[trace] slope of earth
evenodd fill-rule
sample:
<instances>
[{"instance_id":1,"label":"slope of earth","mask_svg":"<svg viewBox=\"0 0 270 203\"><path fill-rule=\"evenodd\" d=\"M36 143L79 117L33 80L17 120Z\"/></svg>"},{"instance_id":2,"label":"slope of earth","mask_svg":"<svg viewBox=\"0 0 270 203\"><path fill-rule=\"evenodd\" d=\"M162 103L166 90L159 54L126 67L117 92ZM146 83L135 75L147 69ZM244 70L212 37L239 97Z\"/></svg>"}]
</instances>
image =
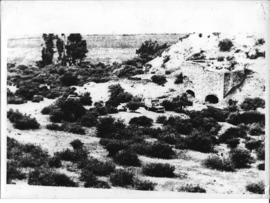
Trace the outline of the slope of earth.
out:
<instances>
[{"instance_id":1,"label":"slope of earth","mask_svg":"<svg viewBox=\"0 0 270 203\"><path fill-rule=\"evenodd\" d=\"M267 70L265 56L266 44L263 39L258 36L249 35L244 37L242 35L232 36L224 35L217 33L206 34L190 33L181 39L175 44L171 46L158 57L149 62L145 67L147 72L151 74L155 74L164 75L168 73L171 75L175 75L181 73L185 76L187 74L194 79L190 82L196 86L200 86L204 76L202 75L208 75L214 78L215 81L222 79L224 74L230 75L229 79L232 79L239 72L244 72L249 69L250 73L241 86L239 82L234 81L236 90L229 95L228 99L233 99L241 101L247 97L251 96L258 97L264 97L265 87L265 83L267 75ZM220 49L220 42L224 41L228 40L232 43L232 47L225 51ZM220 94L225 95L225 92L220 91ZM195 68L199 71L190 71ZM202 84L209 88L208 84ZM217 86L215 88L223 88ZM218 92L218 89L213 91ZM201 91L196 93L201 94ZM227 78L223 80L226 82Z\"/></svg>"}]
</instances>

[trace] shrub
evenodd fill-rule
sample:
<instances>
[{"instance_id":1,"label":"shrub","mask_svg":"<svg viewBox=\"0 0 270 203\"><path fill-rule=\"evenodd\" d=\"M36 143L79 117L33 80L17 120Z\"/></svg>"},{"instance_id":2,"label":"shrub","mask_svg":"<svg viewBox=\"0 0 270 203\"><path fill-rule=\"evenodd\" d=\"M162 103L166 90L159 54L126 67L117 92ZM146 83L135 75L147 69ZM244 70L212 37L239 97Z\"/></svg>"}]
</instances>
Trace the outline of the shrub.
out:
<instances>
[{"instance_id":1,"label":"shrub","mask_svg":"<svg viewBox=\"0 0 270 203\"><path fill-rule=\"evenodd\" d=\"M182 73L181 73L177 75L174 83L177 84L182 84L183 82L183 80L184 78Z\"/></svg>"},{"instance_id":2,"label":"shrub","mask_svg":"<svg viewBox=\"0 0 270 203\"><path fill-rule=\"evenodd\" d=\"M53 110L50 114L50 121L53 122L59 123L60 122L63 120L64 120L64 114L61 110L57 109L55 110Z\"/></svg>"},{"instance_id":3,"label":"shrub","mask_svg":"<svg viewBox=\"0 0 270 203\"><path fill-rule=\"evenodd\" d=\"M175 111L175 110L177 107L175 103L171 101L167 100L164 100L162 103L162 105L165 109L167 111Z\"/></svg>"},{"instance_id":4,"label":"shrub","mask_svg":"<svg viewBox=\"0 0 270 203\"><path fill-rule=\"evenodd\" d=\"M185 140L186 145L188 149L190 149L206 153L214 151L213 150L214 146L213 139L208 133L204 132L193 132L192 135L188 136Z\"/></svg>"},{"instance_id":5,"label":"shrub","mask_svg":"<svg viewBox=\"0 0 270 203\"><path fill-rule=\"evenodd\" d=\"M109 113L107 107L107 106L111 106L109 104L105 107L103 103L99 102L95 102L94 106L95 104L95 107L88 110L91 110L89 111L95 114L96 116L101 115L99 116L107 115Z\"/></svg>"},{"instance_id":6,"label":"shrub","mask_svg":"<svg viewBox=\"0 0 270 203\"><path fill-rule=\"evenodd\" d=\"M195 185L188 184L188 185L180 187L179 189L178 187L178 192L184 192L199 193L206 193L206 190L198 185L194 186Z\"/></svg>"},{"instance_id":7,"label":"shrub","mask_svg":"<svg viewBox=\"0 0 270 203\"><path fill-rule=\"evenodd\" d=\"M255 44L256 45L262 45L266 42L265 41L263 38L259 38L259 40L258 38Z\"/></svg>"},{"instance_id":8,"label":"shrub","mask_svg":"<svg viewBox=\"0 0 270 203\"><path fill-rule=\"evenodd\" d=\"M86 127L91 127L96 126L98 121L97 122L97 117L95 113L87 112L86 114L81 117L80 121L81 125L82 125Z\"/></svg>"},{"instance_id":9,"label":"shrub","mask_svg":"<svg viewBox=\"0 0 270 203\"><path fill-rule=\"evenodd\" d=\"M231 47L233 47L233 44L231 40L229 39L224 39L220 41L218 45L220 50L221 51L225 52L226 51L230 51Z\"/></svg>"},{"instance_id":10,"label":"shrub","mask_svg":"<svg viewBox=\"0 0 270 203\"><path fill-rule=\"evenodd\" d=\"M87 93L83 93L85 94L81 96L80 99L80 103L83 105L92 105L92 99L89 92L85 92Z\"/></svg>"},{"instance_id":11,"label":"shrub","mask_svg":"<svg viewBox=\"0 0 270 203\"><path fill-rule=\"evenodd\" d=\"M162 133L162 129L160 128L153 128L149 127L146 127L139 129L143 131L141 132L146 135L148 135L152 137L156 137L158 134Z\"/></svg>"},{"instance_id":12,"label":"shrub","mask_svg":"<svg viewBox=\"0 0 270 203\"><path fill-rule=\"evenodd\" d=\"M22 104L26 102L23 98L15 96L7 96L7 103L10 104Z\"/></svg>"},{"instance_id":13,"label":"shrub","mask_svg":"<svg viewBox=\"0 0 270 203\"><path fill-rule=\"evenodd\" d=\"M249 130L249 134L254 136L264 134L265 133L262 126L261 125L257 123L253 123L253 125L252 123Z\"/></svg>"},{"instance_id":14,"label":"shrub","mask_svg":"<svg viewBox=\"0 0 270 203\"><path fill-rule=\"evenodd\" d=\"M232 149L237 147L239 145L240 141L240 139L238 138L234 138L226 140L226 145L227 143L228 147Z\"/></svg>"},{"instance_id":15,"label":"shrub","mask_svg":"<svg viewBox=\"0 0 270 203\"><path fill-rule=\"evenodd\" d=\"M262 182L248 184L246 187L247 191L258 194L264 194L265 192L265 186L263 182L261 181Z\"/></svg>"},{"instance_id":16,"label":"shrub","mask_svg":"<svg viewBox=\"0 0 270 203\"><path fill-rule=\"evenodd\" d=\"M92 180L87 180L84 185L84 187L89 187L100 188L107 189L111 188L109 184L107 182L98 180L95 182L90 181Z\"/></svg>"},{"instance_id":17,"label":"shrub","mask_svg":"<svg viewBox=\"0 0 270 203\"><path fill-rule=\"evenodd\" d=\"M85 129L80 126L81 125L73 124L68 125L70 126L65 127L65 131L67 131L71 133L84 135L85 133Z\"/></svg>"},{"instance_id":18,"label":"shrub","mask_svg":"<svg viewBox=\"0 0 270 203\"><path fill-rule=\"evenodd\" d=\"M113 140L108 140L106 144L104 143L102 144L105 144L105 147L108 152L109 152L109 156L113 156L119 151L124 149L128 147L128 143L118 140L112 139Z\"/></svg>"},{"instance_id":19,"label":"shrub","mask_svg":"<svg viewBox=\"0 0 270 203\"><path fill-rule=\"evenodd\" d=\"M117 72L117 76L121 78L134 76L134 75L138 74L142 74L144 73L143 70L137 68L136 66L132 65L123 65Z\"/></svg>"},{"instance_id":20,"label":"shrub","mask_svg":"<svg viewBox=\"0 0 270 203\"><path fill-rule=\"evenodd\" d=\"M107 104L105 107L108 114L113 114L118 113L118 109L115 107L111 105Z\"/></svg>"},{"instance_id":21,"label":"shrub","mask_svg":"<svg viewBox=\"0 0 270 203\"><path fill-rule=\"evenodd\" d=\"M125 125L123 121L119 120L116 121L114 118L110 117L103 117L105 118L100 118L97 125L97 136L103 138L112 138L115 133L121 129L125 129Z\"/></svg>"},{"instance_id":22,"label":"shrub","mask_svg":"<svg viewBox=\"0 0 270 203\"><path fill-rule=\"evenodd\" d=\"M227 122L231 123L232 124L237 125L241 123L249 124L250 123L265 123L265 115L255 111L247 111L249 112L240 113L242 114L237 113L233 113L228 116Z\"/></svg>"},{"instance_id":23,"label":"shrub","mask_svg":"<svg viewBox=\"0 0 270 203\"><path fill-rule=\"evenodd\" d=\"M128 171L121 169L116 170L114 173L113 172L110 176L110 180L113 186L122 186L120 187L131 185L133 184L134 176L134 174Z\"/></svg>"},{"instance_id":24,"label":"shrub","mask_svg":"<svg viewBox=\"0 0 270 203\"><path fill-rule=\"evenodd\" d=\"M22 130L34 129L38 129L40 126L40 125L36 120L35 118L31 118L31 116L29 115L24 114L24 115L18 111L16 111L14 112L11 108L7 113L7 115L8 119L12 122L15 128Z\"/></svg>"},{"instance_id":25,"label":"shrub","mask_svg":"<svg viewBox=\"0 0 270 203\"><path fill-rule=\"evenodd\" d=\"M123 150L118 152L117 152L115 156L114 157L115 162L121 165L128 166L140 166L140 160L138 158L137 154L131 151Z\"/></svg>"},{"instance_id":26,"label":"shrub","mask_svg":"<svg viewBox=\"0 0 270 203\"><path fill-rule=\"evenodd\" d=\"M173 157L175 154L175 153L170 145L157 142L158 143L150 144L142 144L141 148L143 148L139 151L136 152L142 154L143 154L147 156L161 158L165 159L169 159Z\"/></svg>"},{"instance_id":27,"label":"shrub","mask_svg":"<svg viewBox=\"0 0 270 203\"><path fill-rule=\"evenodd\" d=\"M226 143L228 139L229 140L236 138L244 138L248 135L247 134L243 129L239 128L231 127L232 128L228 128L221 136L220 134L219 141L225 143Z\"/></svg>"},{"instance_id":28,"label":"shrub","mask_svg":"<svg viewBox=\"0 0 270 203\"><path fill-rule=\"evenodd\" d=\"M193 128L192 124L190 120L186 120L179 118L181 117L174 116L170 116L164 124L165 125L169 125L175 129L178 133L185 134L190 134Z\"/></svg>"},{"instance_id":29,"label":"shrub","mask_svg":"<svg viewBox=\"0 0 270 203\"><path fill-rule=\"evenodd\" d=\"M47 152L43 150L38 146L36 146L32 144L21 144L17 141L15 139L11 138L8 137L7 142L7 158L9 159L13 159L18 165L18 167L39 167L47 164L48 158L49 156Z\"/></svg>"},{"instance_id":30,"label":"shrub","mask_svg":"<svg viewBox=\"0 0 270 203\"><path fill-rule=\"evenodd\" d=\"M251 156L250 152L248 150L239 148L235 148L237 149L233 149L230 153L230 158L232 162L236 169L237 168L245 168L249 167L252 162L253 164L253 158Z\"/></svg>"},{"instance_id":31,"label":"shrub","mask_svg":"<svg viewBox=\"0 0 270 203\"><path fill-rule=\"evenodd\" d=\"M138 117L133 117L129 122L129 124L134 125L143 126L147 127L152 126L153 122L153 120L152 119L145 116L142 116Z\"/></svg>"},{"instance_id":32,"label":"shrub","mask_svg":"<svg viewBox=\"0 0 270 203\"><path fill-rule=\"evenodd\" d=\"M82 149L84 144L78 139L73 140L71 143L70 143L74 150L81 150Z\"/></svg>"},{"instance_id":33,"label":"shrub","mask_svg":"<svg viewBox=\"0 0 270 203\"><path fill-rule=\"evenodd\" d=\"M132 101L130 102L126 105L129 110L132 111L136 111L141 105L141 103Z\"/></svg>"},{"instance_id":34,"label":"shrub","mask_svg":"<svg viewBox=\"0 0 270 203\"><path fill-rule=\"evenodd\" d=\"M84 187L102 188L110 188L109 184L103 181L98 180L96 176L94 175L92 171L83 170L80 177L80 180L85 182Z\"/></svg>"},{"instance_id":35,"label":"shrub","mask_svg":"<svg viewBox=\"0 0 270 203\"><path fill-rule=\"evenodd\" d=\"M170 133L171 132L166 132L165 130L165 132L159 135L158 136L158 140L160 140L166 143L171 144L175 144L177 141L178 140L176 134L172 132Z\"/></svg>"},{"instance_id":36,"label":"shrub","mask_svg":"<svg viewBox=\"0 0 270 203\"><path fill-rule=\"evenodd\" d=\"M264 99L262 99L257 97L255 98L246 98L242 103L240 106L242 109L246 111L255 110L258 108L265 108L265 103Z\"/></svg>"},{"instance_id":37,"label":"shrub","mask_svg":"<svg viewBox=\"0 0 270 203\"><path fill-rule=\"evenodd\" d=\"M216 121L220 122L224 122L228 114L228 112L226 110L217 108L210 106L209 105L207 109L203 109L201 112L201 113L203 116L204 117L211 117L215 119Z\"/></svg>"},{"instance_id":38,"label":"shrub","mask_svg":"<svg viewBox=\"0 0 270 203\"><path fill-rule=\"evenodd\" d=\"M39 94L39 87L38 89L39 84L32 81L28 81L30 82L26 82L21 85L20 86L17 90L16 89L15 95L20 97L26 100L32 100L33 96Z\"/></svg>"},{"instance_id":39,"label":"shrub","mask_svg":"<svg viewBox=\"0 0 270 203\"><path fill-rule=\"evenodd\" d=\"M91 170L82 170L80 177L80 180L86 182L87 187L91 187L95 185L97 181L97 178Z\"/></svg>"},{"instance_id":40,"label":"shrub","mask_svg":"<svg viewBox=\"0 0 270 203\"><path fill-rule=\"evenodd\" d=\"M190 115L192 126L193 128L197 128L199 130L203 130L210 133L210 134L215 135L219 131L221 126L217 123L217 122L212 116L212 115L209 117L207 117L203 111L190 111L192 112L188 112L189 117Z\"/></svg>"},{"instance_id":41,"label":"shrub","mask_svg":"<svg viewBox=\"0 0 270 203\"><path fill-rule=\"evenodd\" d=\"M34 185L53 186L58 186L73 187L77 186L77 184L64 174L58 173L48 170L43 170L35 169L35 170L29 173L28 182L29 185Z\"/></svg>"},{"instance_id":42,"label":"shrub","mask_svg":"<svg viewBox=\"0 0 270 203\"><path fill-rule=\"evenodd\" d=\"M142 170L144 172L142 173L148 176L159 177L174 177L175 175L174 173L175 167L168 164L163 164L159 163L155 164L154 163L143 166Z\"/></svg>"},{"instance_id":43,"label":"shrub","mask_svg":"<svg viewBox=\"0 0 270 203\"><path fill-rule=\"evenodd\" d=\"M136 50L136 54L140 54L138 55L145 61L143 62L147 62L151 60L157 56L161 55L161 54L165 49L169 47L166 43L161 45L159 45L157 41L148 40L144 42L138 50Z\"/></svg>"},{"instance_id":44,"label":"shrub","mask_svg":"<svg viewBox=\"0 0 270 203\"><path fill-rule=\"evenodd\" d=\"M82 160L83 161L79 162L78 167L82 169L82 171L90 171L94 174L98 176L106 176L108 175L115 170L115 165L111 162L103 162L96 159L90 158L92 159Z\"/></svg>"},{"instance_id":45,"label":"shrub","mask_svg":"<svg viewBox=\"0 0 270 203\"><path fill-rule=\"evenodd\" d=\"M48 162L49 166L52 167L58 168L62 166L61 161L62 160L58 157L53 156L55 157L50 158Z\"/></svg>"},{"instance_id":46,"label":"shrub","mask_svg":"<svg viewBox=\"0 0 270 203\"><path fill-rule=\"evenodd\" d=\"M41 126L40 125L36 120L35 118L31 118L30 116L25 115L23 119L19 120L18 120L14 123L14 127L21 130L36 129L37 129Z\"/></svg>"},{"instance_id":47,"label":"shrub","mask_svg":"<svg viewBox=\"0 0 270 203\"><path fill-rule=\"evenodd\" d=\"M256 150L257 158L260 160L265 160L265 146L263 145Z\"/></svg>"},{"instance_id":48,"label":"shrub","mask_svg":"<svg viewBox=\"0 0 270 203\"><path fill-rule=\"evenodd\" d=\"M163 86L167 81L165 76L161 75L153 75L151 78L152 82L153 82L159 85Z\"/></svg>"},{"instance_id":49,"label":"shrub","mask_svg":"<svg viewBox=\"0 0 270 203\"><path fill-rule=\"evenodd\" d=\"M110 97L106 104L111 105L116 107L117 106L122 103L125 103L131 101L133 96L129 93L125 92L123 88L119 85L121 84L115 84L117 85L113 85L109 86L109 89Z\"/></svg>"},{"instance_id":50,"label":"shrub","mask_svg":"<svg viewBox=\"0 0 270 203\"><path fill-rule=\"evenodd\" d=\"M69 150L71 149L68 149L58 152L55 153L55 157L57 157L61 159L61 160L70 161L76 163L83 161L85 161L86 160L88 156L88 152L82 149L74 151Z\"/></svg>"},{"instance_id":51,"label":"shrub","mask_svg":"<svg viewBox=\"0 0 270 203\"><path fill-rule=\"evenodd\" d=\"M7 164L7 184L10 184L13 179L17 179L21 180L25 178L26 178L26 176L21 170L20 168L19 170L18 164L14 161L8 161Z\"/></svg>"},{"instance_id":52,"label":"shrub","mask_svg":"<svg viewBox=\"0 0 270 203\"><path fill-rule=\"evenodd\" d=\"M262 163L258 164L257 168L260 170L265 170L265 163Z\"/></svg>"},{"instance_id":53,"label":"shrub","mask_svg":"<svg viewBox=\"0 0 270 203\"><path fill-rule=\"evenodd\" d=\"M65 73L60 79L63 85L65 86L69 86L76 85L78 84L78 80L77 76L75 76L71 73Z\"/></svg>"},{"instance_id":54,"label":"shrub","mask_svg":"<svg viewBox=\"0 0 270 203\"><path fill-rule=\"evenodd\" d=\"M259 140L251 140L247 142L246 141L245 146L246 148L252 151L253 150L257 149L262 146L262 142Z\"/></svg>"},{"instance_id":55,"label":"shrub","mask_svg":"<svg viewBox=\"0 0 270 203\"><path fill-rule=\"evenodd\" d=\"M212 155L214 156L210 156L204 161L204 165L208 168L214 169L222 171L234 171L234 167L230 160L228 159L222 158L217 155Z\"/></svg>"},{"instance_id":56,"label":"shrub","mask_svg":"<svg viewBox=\"0 0 270 203\"><path fill-rule=\"evenodd\" d=\"M137 179L135 180L133 185L136 190L154 191L152 190L154 190L156 184L149 181L144 181Z\"/></svg>"},{"instance_id":57,"label":"shrub","mask_svg":"<svg viewBox=\"0 0 270 203\"><path fill-rule=\"evenodd\" d=\"M61 126L53 123L51 124L46 125L46 128L50 130L58 131L62 131L65 129Z\"/></svg>"},{"instance_id":58,"label":"shrub","mask_svg":"<svg viewBox=\"0 0 270 203\"><path fill-rule=\"evenodd\" d=\"M167 117L165 116L158 116L156 120L157 123L161 123L162 124L166 123L167 119Z\"/></svg>"},{"instance_id":59,"label":"shrub","mask_svg":"<svg viewBox=\"0 0 270 203\"><path fill-rule=\"evenodd\" d=\"M79 101L68 99L69 100L59 101L59 104L58 104L60 108L63 113L63 120L73 122L82 117L86 112L86 110Z\"/></svg>"}]
</instances>

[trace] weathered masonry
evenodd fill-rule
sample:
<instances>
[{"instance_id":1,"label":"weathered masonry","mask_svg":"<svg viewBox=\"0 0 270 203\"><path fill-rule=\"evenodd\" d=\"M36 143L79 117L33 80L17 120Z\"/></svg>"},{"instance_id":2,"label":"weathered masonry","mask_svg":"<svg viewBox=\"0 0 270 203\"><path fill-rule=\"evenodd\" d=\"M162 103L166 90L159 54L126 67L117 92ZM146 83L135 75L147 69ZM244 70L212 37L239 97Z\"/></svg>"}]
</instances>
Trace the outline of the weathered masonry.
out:
<instances>
[{"instance_id":1,"label":"weathered masonry","mask_svg":"<svg viewBox=\"0 0 270 203\"><path fill-rule=\"evenodd\" d=\"M185 77L184 82L184 89L185 91L193 93L196 99L212 103L217 103L223 100L228 95L236 88L242 84L245 79L246 74L244 69L242 70L231 71L227 70L212 70L206 68L200 64L196 63L189 62L182 65L181 67L182 73Z\"/></svg>"}]
</instances>

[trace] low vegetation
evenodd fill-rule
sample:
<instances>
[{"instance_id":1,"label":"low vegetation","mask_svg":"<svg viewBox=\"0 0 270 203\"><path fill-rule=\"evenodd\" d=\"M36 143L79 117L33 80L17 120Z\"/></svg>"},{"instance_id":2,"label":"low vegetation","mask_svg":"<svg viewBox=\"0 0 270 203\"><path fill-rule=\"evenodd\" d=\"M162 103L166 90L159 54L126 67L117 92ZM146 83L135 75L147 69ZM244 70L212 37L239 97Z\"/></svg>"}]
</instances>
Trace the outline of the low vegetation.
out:
<instances>
[{"instance_id":1,"label":"low vegetation","mask_svg":"<svg viewBox=\"0 0 270 203\"><path fill-rule=\"evenodd\" d=\"M198 185L194 185L188 184L184 186L183 186L179 188L178 187L178 192L184 192L199 193L206 193L206 190Z\"/></svg>"},{"instance_id":2,"label":"low vegetation","mask_svg":"<svg viewBox=\"0 0 270 203\"><path fill-rule=\"evenodd\" d=\"M9 76L8 80L18 88L15 92L8 91L8 104L21 104L29 101L38 102L44 98L57 99L54 103L42 109L41 113L52 122L46 125L47 130L78 134L83 136L70 135L81 139L75 139L70 143L70 147L57 152L52 156L40 147L32 144L22 144L12 138L7 138L7 183L13 183L19 180L25 180L31 185L57 186L74 187L81 186L95 188L123 187L146 191L155 190L157 184L144 179L152 177L165 178L174 178L178 176L173 165L148 161L154 159L164 159L159 162L174 162L166 159L178 159L192 161L192 153L212 153L201 164L208 170L217 170L222 173L235 172L239 169L253 167L253 163L258 170L265 170L265 145L264 141L265 127L265 117L260 108L265 108L265 101L260 98L247 98L240 104L233 100L229 100L226 108L222 109L210 106L199 111L189 110L188 106L192 106L195 93L191 90L173 97L159 97L161 104L170 116L159 115L154 122L151 112L148 117L135 111L141 107L145 107L143 98L133 95L125 90L120 84L109 85L109 97L107 101L100 101L94 102L89 91L80 95L72 85L81 86L88 82L106 82L117 77L145 81L141 78L132 76L144 73L143 67L150 66L147 62L160 55L169 46L165 44L161 45L151 40L144 42L136 52L139 56L121 63L107 64L100 63L93 64L84 60L87 49L86 43L79 34L69 36L69 41L74 43L65 47L59 38L53 35L43 35L45 47L42 51L42 60L37 63L40 68L21 65L17 66L14 75ZM11 109L7 113L7 117L14 127L21 130L33 130L41 127L35 118ZM100 144L107 151L106 158L100 158L85 146L84 141L88 135L95 132ZM206 193L206 189L198 185L188 184L176 189L180 192ZM173 75L173 71L164 70L166 75L152 75L151 81L163 87L167 82L167 78ZM253 193L264 194L264 184L260 182L247 185L246 190ZM218 44L220 51L225 52L231 51L234 45L230 39L223 39ZM57 50L60 54L57 64L52 64L53 54L52 44L53 40L57 40ZM129 119L129 124L118 118L118 111L127 111L122 114L139 115ZM174 76L174 84L183 84L188 78L181 73ZM193 59L205 59L203 52L192 55ZM233 61L233 57L227 57L219 56L218 61ZM166 63L171 60L170 56L164 56L162 67L166 68ZM224 122L234 125L221 133ZM66 57L63 53L64 49L70 50ZM69 176L66 170L73 173L77 176ZM187 150L193 150L198 152L190 152L191 159ZM219 148L224 148L221 154Z\"/></svg>"},{"instance_id":3,"label":"low vegetation","mask_svg":"<svg viewBox=\"0 0 270 203\"><path fill-rule=\"evenodd\" d=\"M220 50L221 51L225 52L230 51L233 46L233 44L231 40L229 39L224 39L220 41L218 45Z\"/></svg>"},{"instance_id":4,"label":"low vegetation","mask_svg":"<svg viewBox=\"0 0 270 203\"><path fill-rule=\"evenodd\" d=\"M204 165L208 168L214 169L222 171L235 171L234 166L232 162L229 158L223 158L217 155L211 155L213 156L209 156L204 162Z\"/></svg>"},{"instance_id":5,"label":"low vegetation","mask_svg":"<svg viewBox=\"0 0 270 203\"><path fill-rule=\"evenodd\" d=\"M263 182L261 181L262 182L255 183L251 183L246 186L247 191L252 192L250 193L263 194L265 193L265 186Z\"/></svg>"},{"instance_id":6,"label":"low vegetation","mask_svg":"<svg viewBox=\"0 0 270 203\"><path fill-rule=\"evenodd\" d=\"M28 184L31 185L53 186L59 186L72 187L76 187L77 185L74 181L70 179L67 175L51 171L48 169L35 169L35 170L29 173Z\"/></svg>"},{"instance_id":7,"label":"low vegetation","mask_svg":"<svg viewBox=\"0 0 270 203\"><path fill-rule=\"evenodd\" d=\"M240 106L242 109L246 111L255 110L258 108L265 108L265 101L263 99L259 98L255 97L257 98L246 98Z\"/></svg>"},{"instance_id":8,"label":"low vegetation","mask_svg":"<svg viewBox=\"0 0 270 203\"><path fill-rule=\"evenodd\" d=\"M114 157L115 162L121 165L128 166L140 166L140 160L138 158L137 154L131 151L124 150L120 150L122 151L117 152L115 156Z\"/></svg>"},{"instance_id":9,"label":"low vegetation","mask_svg":"<svg viewBox=\"0 0 270 203\"><path fill-rule=\"evenodd\" d=\"M175 175L174 173L175 167L168 164L164 164L156 163L158 164L151 163L153 164L148 164L144 166L143 166L142 170L144 175L156 177L174 177Z\"/></svg>"},{"instance_id":10,"label":"low vegetation","mask_svg":"<svg viewBox=\"0 0 270 203\"><path fill-rule=\"evenodd\" d=\"M7 117L13 124L14 128L15 128L22 130L37 129L41 126L40 125L35 118L33 118L29 115L23 114L18 111L19 110L15 111L12 109L10 109L7 113Z\"/></svg>"},{"instance_id":11,"label":"low vegetation","mask_svg":"<svg viewBox=\"0 0 270 203\"><path fill-rule=\"evenodd\" d=\"M126 170L120 169L117 170L113 173L110 175L110 180L113 186L118 186L123 187L132 186L133 184L134 178L134 174Z\"/></svg>"},{"instance_id":12,"label":"low vegetation","mask_svg":"<svg viewBox=\"0 0 270 203\"><path fill-rule=\"evenodd\" d=\"M240 148L235 148L237 149L233 149L230 153L230 158L232 162L236 169L237 168L246 168L250 167L250 164L254 162L254 160L251 155L251 154L248 150Z\"/></svg>"},{"instance_id":13,"label":"low vegetation","mask_svg":"<svg viewBox=\"0 0 270 203\"><path fill-rule=\"evenodd\" d=\"M167 81L165 76L161 75L153 75L151 78L152 82L153 82L159 85L163 86Z\"/></svg>"},{"instance_id":14,"label":"low vegetation","mask_svg":"<svg viewBox=\"0 0 270 203\"><path fill-rule=\"evenodd\" d=\"M134 179L133 187L137 190L153 191L155 188L156 184L150 181L145 180L147 181L145 181L137 179L135 181Z\"/></svg>"},{"instance_id":15,"label":"low vegetation","mask_svg":"<svg viewBox=\"0 0 270 203\"><path fill-rule=\"evenodd\" d=\"M153 122L153 120L145 116L139 116L141 117L136 117L132 118L129 122L129 124L134 125L147 127L152 126Z\"/></svg>"}]
</instances>

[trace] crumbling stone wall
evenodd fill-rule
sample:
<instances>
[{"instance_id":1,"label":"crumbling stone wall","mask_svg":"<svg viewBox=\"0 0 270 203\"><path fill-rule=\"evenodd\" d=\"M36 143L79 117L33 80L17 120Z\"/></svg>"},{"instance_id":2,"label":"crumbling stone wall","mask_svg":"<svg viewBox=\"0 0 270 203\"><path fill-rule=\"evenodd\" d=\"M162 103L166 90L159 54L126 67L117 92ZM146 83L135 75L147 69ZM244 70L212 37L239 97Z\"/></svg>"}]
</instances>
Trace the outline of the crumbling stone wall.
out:
<instances>
[{"instance_id":1,"label":"crumbling stone wall","mask_svg":"<svg viewBox=\"0 0 270 203\"><path fill-rule=\"evenodd\" d=\"M224 94L224 74L223 72L213 71L206 70L202 65L194 63L190 62L192 63L187 63L182 66L181 68L183 75L187 77L187 78L184 82L184 89L186 90L190 90L194 91L195 95L196 95L195 98L201 101L205 101L205 98L209 95L216 95L219 100L219 101L223 100Z\"/></svg>"},{"instance_id":2,"label":"crumbling stone wall","mask_svg":"<svg viewBox=\"0 0 270 203\"><path fill-rule=\"evenodd\" d=\"M224 97L226 97L229 93L230 95L231 90L233 90L235 88L245 80L246 76L245 72L243 69L242 71L226 72L224 75Z\"/></svg>"}]
</instances>

